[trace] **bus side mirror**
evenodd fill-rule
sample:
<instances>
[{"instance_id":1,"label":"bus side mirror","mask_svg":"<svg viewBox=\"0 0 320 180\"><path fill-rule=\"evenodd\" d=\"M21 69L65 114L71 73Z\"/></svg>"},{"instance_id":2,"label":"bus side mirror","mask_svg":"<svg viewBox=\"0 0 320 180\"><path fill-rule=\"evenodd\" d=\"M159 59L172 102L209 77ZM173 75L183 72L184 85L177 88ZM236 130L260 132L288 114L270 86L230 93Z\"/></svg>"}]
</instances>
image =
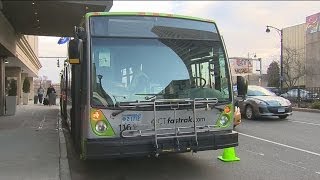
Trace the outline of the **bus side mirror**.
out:
<instances>
[{"instance_id":1,"label":"bus side mirror","mask_svg":"<svg viewBox=\"0 0 320 180\"><path fill-rule=\"evenodd\" d=\"M242 96L243 97L247 95L248 83L246 79L242 76L237 76L237 86L238 96Z\"/></svg>"},{"instance_id":2,"label":"bus side mirror","mask_svg":"<svg viewBox=\"0 0 320 180\"><path fill-rule=\"evenodd\" d=\"M72 64L80 64L80 54L79 50L82 44L82 40L78 39L73 39L69 41L68 48L69 63Z\"/></svg>"}]
</instances>

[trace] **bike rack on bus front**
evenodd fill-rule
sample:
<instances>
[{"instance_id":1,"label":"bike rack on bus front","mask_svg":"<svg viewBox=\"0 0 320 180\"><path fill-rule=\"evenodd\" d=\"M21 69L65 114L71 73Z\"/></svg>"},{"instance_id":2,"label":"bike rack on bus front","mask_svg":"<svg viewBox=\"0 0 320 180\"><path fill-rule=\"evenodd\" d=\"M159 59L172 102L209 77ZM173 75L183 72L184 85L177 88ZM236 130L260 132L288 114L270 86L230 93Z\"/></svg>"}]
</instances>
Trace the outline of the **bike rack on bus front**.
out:
<instances>
[{"instance_id":1,"label":"bike rack on bus front","mask_svg":"<svg viewBox=\"0 0 320 180\"><path fill-rule=\"evenodd\" d=\"M198 145L198 140L197 133L215 131L217 125L213 125L197 126L196 117L196 112L197 106L201 105L201 106L205 105L208 110L210 105L214 105L218 103L218 99L214 98L197 98L193 100L187 99L160 99L152 101L134 102L128 104L123 106L119 105L119 107L138 107L136 106L143 107L148 107L153 106L154 116L154 129L136 130L125 130L121 132L121 137L127 138L134 137L142 137L153 136L155 137L156 155L157 157L159 154L159 150L158 139L171 139L175 138L177 142L178 150L180 149L179 144L179 138L186 137L195 137L196 148ZM182 107L189 107L193 109L193 126L187 127L176 127L176 121L174 121L174 128L158 128L155 120L157 119L157 107L170 107L174 112L174 119L176 119L176 110L178 110ZM193 131L187 132L182 132L183 129L189 129ZM161 131L174 131L175 132L159 133L157 132Z\"/></svg>"}]
</instances>

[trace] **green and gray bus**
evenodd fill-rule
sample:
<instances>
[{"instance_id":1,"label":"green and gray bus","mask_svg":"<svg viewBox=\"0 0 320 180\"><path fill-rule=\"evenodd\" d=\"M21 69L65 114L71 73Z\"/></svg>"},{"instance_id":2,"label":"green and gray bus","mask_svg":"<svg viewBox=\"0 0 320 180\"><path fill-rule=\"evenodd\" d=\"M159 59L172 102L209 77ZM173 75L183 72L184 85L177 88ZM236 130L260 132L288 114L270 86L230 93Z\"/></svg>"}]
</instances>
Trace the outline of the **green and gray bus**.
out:
<instances>
[{"instance_id":1,"label":"green and gray bus","mask_svg":"<svg viewBox=\"0 0 320 180\"><path fill-rule=\"evenodd\" d=\"M75 35L68 45L69 58L66 62L61 77L61 113L64 121L68 124L74 144L82 159L117 158L139 156L157 156L167 153L179 153L221 149L238 145L238 133L233 130L233 119L234 113L232 84L229 66L229 62L223 40L214 21L210 20L186 16L159 13L111 12L95 12L86 14L82 23L79 27L75 27Z\"/></svg>"}]
</instances>

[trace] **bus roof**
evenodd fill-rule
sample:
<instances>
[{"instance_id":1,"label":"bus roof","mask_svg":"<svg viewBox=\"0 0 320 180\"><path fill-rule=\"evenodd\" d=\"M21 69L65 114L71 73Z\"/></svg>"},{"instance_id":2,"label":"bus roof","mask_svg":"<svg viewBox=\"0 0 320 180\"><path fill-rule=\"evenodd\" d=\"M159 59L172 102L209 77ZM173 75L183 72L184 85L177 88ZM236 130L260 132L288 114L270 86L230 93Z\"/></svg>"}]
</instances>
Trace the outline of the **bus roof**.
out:
<instances>
[{"instance_id":1,"label":"bus roof","mask_svg":"<svg viewBox=\"0 0 320 180\"><path fill-rule=\"evenodd\" d=\"M215 23L213 20L209 19L205 19L196 17L179 15L174 14L162 13L144 12L90 12L86 14L85 17L88 18L91 16L152 16L165 17L169 17L176 18L193 20L206 22Z\"/></svg>"}]
</instances>

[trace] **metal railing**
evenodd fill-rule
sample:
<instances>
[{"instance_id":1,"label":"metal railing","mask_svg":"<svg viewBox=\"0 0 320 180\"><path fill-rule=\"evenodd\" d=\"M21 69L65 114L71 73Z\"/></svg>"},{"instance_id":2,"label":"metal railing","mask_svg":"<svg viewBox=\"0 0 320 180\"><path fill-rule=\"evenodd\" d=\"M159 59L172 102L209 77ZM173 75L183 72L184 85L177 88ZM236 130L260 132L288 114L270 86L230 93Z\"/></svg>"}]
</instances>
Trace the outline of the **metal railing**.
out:
<instances>
[{"instance_id":1,"label":"metal railing","mask_svg":"<svg viewBox=\"0 0 320 180\"><path fill-rule=\"evenodd\" d=\"M295 87L288 89L289 88L284 89L280 96L285 98L289 100L294 105L292 106L303 107L307 107L311 105L313 103L317 101L320 101L320 87L306 87L308 88L302 87Z\"/></svg>"}]
</instances>

